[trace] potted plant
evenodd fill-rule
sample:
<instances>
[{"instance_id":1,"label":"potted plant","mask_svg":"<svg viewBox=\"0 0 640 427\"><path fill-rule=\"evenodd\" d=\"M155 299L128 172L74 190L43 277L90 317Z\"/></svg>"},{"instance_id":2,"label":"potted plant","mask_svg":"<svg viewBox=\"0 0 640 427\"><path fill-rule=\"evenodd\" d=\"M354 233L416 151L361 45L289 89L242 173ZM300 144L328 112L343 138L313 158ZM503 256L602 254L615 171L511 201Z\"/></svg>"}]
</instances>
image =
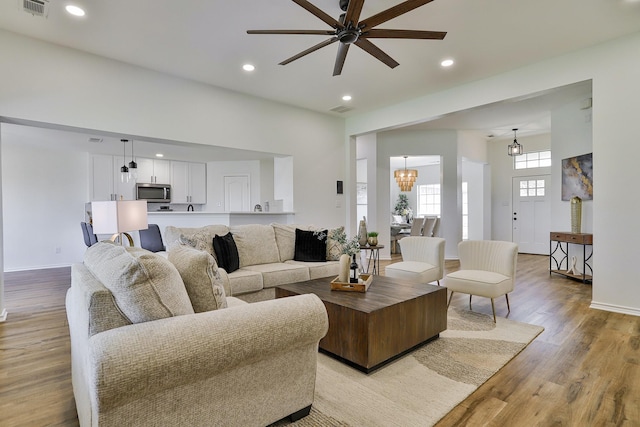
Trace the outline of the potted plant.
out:
<instances>
[{"instance_id":1,"label":"potted plant","mask_svg":"<svg viewBox=\"0 0 640 427\"><path fill-rule=\"evenodd\" d=\"M405 218L405 222L410 223L412 219L413 215L412 209L409 205L409 201L406 194L402 193L398 195L398 200L394 208L394 212L396 215L400 215Z\"/></svg>"},{"instance_id":2,"label":"potted plant","mask_svg":"<svg viewBox=\"0 0 640 427\"><path fill-rule=\"evenodd\" d=\"M378 244L378 232L373 231L368 233L368 238L367 240L369 245L372 246L377 246Z\"/></svg>"}]
</instances>

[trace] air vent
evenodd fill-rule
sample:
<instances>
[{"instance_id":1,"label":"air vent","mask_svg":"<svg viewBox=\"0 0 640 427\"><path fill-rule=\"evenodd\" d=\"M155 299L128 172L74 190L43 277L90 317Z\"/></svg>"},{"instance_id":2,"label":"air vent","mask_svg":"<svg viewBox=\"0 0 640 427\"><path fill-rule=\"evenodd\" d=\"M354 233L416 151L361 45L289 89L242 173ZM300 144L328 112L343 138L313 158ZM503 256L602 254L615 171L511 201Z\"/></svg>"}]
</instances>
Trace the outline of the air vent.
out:
<instances>
[{"instance_id":1,"label":"air vent","mask_svg":"<svg viewBox=\"0 0 640 427\"><path fill-rule=\"evenodd\" d=\"M94 137L90 137L88 140L89 142L94 143L99 143L103 142L103 140L102 138Z\"/></svg>"},{"instance_id":2,"label":"air vent","mask_svg":"<svg viewBox=\"0 0 640 427\"><path fill-rule=\"evenodd\" d=\"M42 17L46 18L48 15L48 0L21 0L22 8L25 12L29 13L34 16Z\"/></svg>"},{"instance_id":3,"label":"air vent","mask_svg":"<svg viewBox=\"0 0 640 427\"><path fill-rule=\"evenodd\" d=\"M330 110L330 111L340 113L344 113L352 110L353 108L346 106L338 106L331 109Z\"/></svg>"}]
</instances>

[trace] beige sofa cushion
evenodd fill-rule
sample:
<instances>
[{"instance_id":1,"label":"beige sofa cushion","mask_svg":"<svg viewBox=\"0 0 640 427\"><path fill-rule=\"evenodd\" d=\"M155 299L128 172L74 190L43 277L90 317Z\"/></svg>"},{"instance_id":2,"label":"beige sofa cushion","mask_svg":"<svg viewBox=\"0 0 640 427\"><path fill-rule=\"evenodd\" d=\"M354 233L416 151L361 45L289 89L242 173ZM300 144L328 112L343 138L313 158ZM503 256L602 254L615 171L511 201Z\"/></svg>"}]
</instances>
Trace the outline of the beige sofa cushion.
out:
<instances>
[{"instance_id":1,"label":"beige sofa cushion","mask_svg":"<svg viewBox=\"0 0 640 427\"><path fill-rule=\"evenodd\" d=\"M225 225L209 225L207 226L190 228L186 227L177 228L179 227L167 226L165 229L165 236L164 240L168 250L172 248L173 246L181 244L190 244L198 249L205 250L215 258L215 253L213 247L213 237L216 235L223 235L229 233L229 228ZM185 236L181 240L181 235Z\"/></svg>"},{"instance_id":2,"label":"beige sofa cushion","mask_svg":"<svg viewBox=\"0 0 640 427\"><path fill-rule=\"evenodd\" d=\"M330 277L335 278L339 273L339 261L315 262L304 262L292 260L288 260L286 264L298 266L303 266L308 269L309 273L309 279L311 280L319 278Z\"/></svg>"},{"instance_id":3,"label":"beige sofa cushion","mask_svg":"<svg viewBox=\"0 0 640 427\"><path fill-rule=\"evenodd\" d=\"M272 223L271 225L274 230L277 245L279 253L279 259L281 263L289 260L293 260L295 253L295 232L296 228L303 230L310 230L310 226L306 226L291 224L282 224Z\"/></svg>"},{"instance_id":4,"label":"beige sofa cushion","mask_svg":"<svg viewBox=\"0 0 640 427\"><path fill-rule=\"evenodd\" d=\"M228 274L229 286L231 291L231 295L239 295L259 291L263 289L263 277L261 273L256 271L252 271L245 269L240 269Z\"/></svg>"},{"instance_id":5,"label":"beige sofa cushion","mask_svg":"<svg viewBox=\"0 0 640 427\"><path fill-rule=\"evenodd\" d=\"M263 281L263 288L269 288L284 284L292 283L309 280L309 269L303 265L295 265L287 263L276 263L255 265L244 267L243 270L257 272L261 273Z\"/></svg>"},{"instance_id":6,"label":"beige sofa cushion","mask_svg":"<svg viewBox=\"0 0 640 427\"><path fill-rule=\"evenodd\" d=\"M274 228L270 225L251 224L249 225L232 226L230 230L237 247L241 269L246 266L280 262L278 247L276 243Z\"/></svg>"},{"instance_id":7,"label":"beige sofa cushion","mask_svg":"<svg viewBox=\"0 0 640 427\"><path fill-rule=\"evenodd\" d=\"M94 276L107 288L112 292L117 306L130 322L139 323L174 316L194 313L190 300L179 273L173 265L167 259L143 249L132 247L127 248L108 242L100 242L86 249L84 260L85 265Z\"/></svg>"},{"instance_id":8,"label":"beige sofa cushion","mask_svg":"<svg viewBox=\"0 0 640 427\"><path fill-rule=\"evenodd\" d=\"M168 259L177 269L183 281L192 304L193 308L196 313L214 310L227 307L227 301L226 296L228 292L224 287L223 281L218 271L218 267L214 258L206 252L186 245L179 245L172 248L168 253Z\"/></svg>"}]
</instances>

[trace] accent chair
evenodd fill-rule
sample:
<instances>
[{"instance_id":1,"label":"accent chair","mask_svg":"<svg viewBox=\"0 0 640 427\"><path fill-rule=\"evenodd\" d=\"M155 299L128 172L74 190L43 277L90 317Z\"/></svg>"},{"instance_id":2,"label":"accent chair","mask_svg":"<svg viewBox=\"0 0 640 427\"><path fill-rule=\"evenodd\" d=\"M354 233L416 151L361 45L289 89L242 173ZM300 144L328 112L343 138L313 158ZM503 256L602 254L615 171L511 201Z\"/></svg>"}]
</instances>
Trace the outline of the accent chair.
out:
<instances>
[{"instance_id":1,"label":"accent chair","mask_svg":"<svg viewBox=\"0 0 640 427\"><path fill-rule=\"evenodd\" d=\"M439 281L443 278L444 270L444 257L445 239L441 238L418 236L410 236L397 243L401 246L402 262L391 264L385 268L385 276L405 279L425 284L435 281L440 285Z\"/></svg>"},{"instance_id":2,"label":"accent chair","mask_svg":"<svg viewBox=\"0 0 640 427\"><path fill-rule=\"evenodd\" d=\"M478 240L474 241L463 241L458 244L458 253L460 261L460 270L446 275L444 283L451 293L448 303L450 305L454 292L469 293L469 307L471 311L471 301L472 295L486 297L491 299L494 323L496 322L494 298L505 294L508 312L510 312L508 293L513 291L515 282L518 247L514 242L500 241Z\"/></svg>"}]
</instances>

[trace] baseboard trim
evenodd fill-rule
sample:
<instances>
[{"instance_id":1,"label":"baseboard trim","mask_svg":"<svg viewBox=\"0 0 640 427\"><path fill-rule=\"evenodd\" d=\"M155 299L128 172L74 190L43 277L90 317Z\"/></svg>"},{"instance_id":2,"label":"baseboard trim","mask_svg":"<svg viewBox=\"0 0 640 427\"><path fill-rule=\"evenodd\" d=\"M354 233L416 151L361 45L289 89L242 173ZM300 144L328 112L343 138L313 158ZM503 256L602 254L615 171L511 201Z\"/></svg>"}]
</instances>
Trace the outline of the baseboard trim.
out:
<instances>
[{"instance_id":1,"label":"baseboard trim","mask_svg":"<svg viewBox=\"0 0 640 427\"><path fill-rule=\"evenodd\" d=\"M595 309L612 312L623 314L627 314L636 316L640 316L640 309L636 308L622 306L604 303L600 303L592 301L589 308Z\"/></svg>"},{"instance_id":2,"label":"baseboard trim","mask_svg":"<svg viewBox=\"0 0 640 427\"><path fill-rule=\"evenodd\" d=\"M0 312L0 323L5 322L7 318L8 313L6 309L3 309L1 314Z\"/></svg>"},{"instance_id":3,"label":"baseboard trim","mask_svg":"<svg viewBox=\"0 0 640 427\"><path fill-rule=\"evenodd\" d=\"M63 263L65 264L46 265L36 266L32 266L13 268L9 268L4 270L5 273L16 272L28 271L33 270L42 270L47 269L64 268L71 267L72 264L68 263ZM81 262L83 261L79 261L77 262Z\"/></svg>"}]
</instances>

